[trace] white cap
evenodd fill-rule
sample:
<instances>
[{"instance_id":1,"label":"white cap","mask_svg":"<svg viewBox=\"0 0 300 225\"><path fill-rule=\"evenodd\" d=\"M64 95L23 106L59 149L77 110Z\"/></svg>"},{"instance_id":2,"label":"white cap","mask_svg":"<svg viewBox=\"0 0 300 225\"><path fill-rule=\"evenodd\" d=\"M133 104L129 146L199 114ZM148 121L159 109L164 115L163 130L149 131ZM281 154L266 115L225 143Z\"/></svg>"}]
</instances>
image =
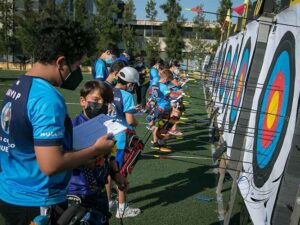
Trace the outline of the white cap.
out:
<instances>
[{"instance_id":1,"label":"white cap","mask_svg":"<svg viewBox=\"0 0 300 225\"><path fill-rule=\"evenodd\" d=\"M137 70L135 68L131 67L126 67L122 68L119 72L118 77L127 82L132 83L137 83L139 87L140 86L139 81L139 74Z\"/></svg>"}]
</instances>

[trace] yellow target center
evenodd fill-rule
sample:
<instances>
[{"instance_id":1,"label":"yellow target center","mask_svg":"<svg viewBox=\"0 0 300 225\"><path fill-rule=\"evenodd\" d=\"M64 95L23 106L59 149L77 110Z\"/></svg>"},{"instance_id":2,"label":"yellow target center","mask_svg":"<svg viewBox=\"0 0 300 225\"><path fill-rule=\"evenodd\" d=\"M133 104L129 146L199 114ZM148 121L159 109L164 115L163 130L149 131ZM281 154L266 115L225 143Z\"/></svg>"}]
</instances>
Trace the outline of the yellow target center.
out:
<instances>
[{"instance_id":1,"label":"yellow target center","mask_svg":"<svg viewBox=\"0 0 300 225\"><path fill-rule=\"evenodd\" d=\"M242 80L243 78L241 75L240 77L237 89L236 94L237 92L237 97L238 99L241 91L242 86L241 88L242 84Z\"/></svg>"},{"instance_id":2,"label":"yellow target center","mask_svg":"<svg viewBox=\"0 0 300 225\"><path fill-rule=\"evenodd\" d=\"M279 101L280 95L279 91L275 91L271 99L267 112L267 128L270 129L273 125L277 115L279 105Z\"/></svg>"}]
</instances>

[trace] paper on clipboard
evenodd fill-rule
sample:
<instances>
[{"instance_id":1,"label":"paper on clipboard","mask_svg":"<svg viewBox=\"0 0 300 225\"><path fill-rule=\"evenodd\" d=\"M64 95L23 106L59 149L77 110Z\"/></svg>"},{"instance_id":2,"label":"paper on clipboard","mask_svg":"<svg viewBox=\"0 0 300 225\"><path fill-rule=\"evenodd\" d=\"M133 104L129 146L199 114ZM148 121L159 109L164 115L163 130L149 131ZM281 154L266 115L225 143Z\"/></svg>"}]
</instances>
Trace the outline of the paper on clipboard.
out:
<instances>
[{"instance_id":1,"label":"paper on clipboard","mask_svg":"<svg viewBox=\"0 0 300 225\"><path fill-rule=\"evenodd\" d=\"M86 148L93 145L98 138L107 134L107 133L111 133L114 135L126 130L127 128L118 122L115 121L107 115L101 114L100 115L77 126L73 128L73 148L74 150L78 150Z\"/></svg>"}]
</instances>

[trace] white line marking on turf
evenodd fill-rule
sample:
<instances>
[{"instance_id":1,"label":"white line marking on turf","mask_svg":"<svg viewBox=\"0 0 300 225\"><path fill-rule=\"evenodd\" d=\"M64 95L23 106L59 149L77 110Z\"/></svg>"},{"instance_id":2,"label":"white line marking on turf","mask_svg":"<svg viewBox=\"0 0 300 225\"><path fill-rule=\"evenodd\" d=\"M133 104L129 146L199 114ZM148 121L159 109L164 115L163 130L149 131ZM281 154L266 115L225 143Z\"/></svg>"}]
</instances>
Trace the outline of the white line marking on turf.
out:
<instances>
[{"instance_id":1,"label":"white line marking on turf","mask_svg":"<svg viewBox=\"0 0 300 225\"><path fill-rule=\"evenodd\" d=\"M70 105L80 105L80 103L68 103L68 102L65 104Z\"/></svg>"},{"instance_id":2,"label":"white line marking on turf","mask_svg":"<svg viewBox=\"0 0 300 225\"><path fill-rule=\"evenodd\" d=\"M167 158L171 158L186 159L194 159L207 160L211 160L211 158L209 157L195 157L187 156L171 155L167 155L151 154L145 154L147 153L143 154L143 156L147 156L160 157L160 155L163 159L164 157Z\"/></svg>"}]
</instances>

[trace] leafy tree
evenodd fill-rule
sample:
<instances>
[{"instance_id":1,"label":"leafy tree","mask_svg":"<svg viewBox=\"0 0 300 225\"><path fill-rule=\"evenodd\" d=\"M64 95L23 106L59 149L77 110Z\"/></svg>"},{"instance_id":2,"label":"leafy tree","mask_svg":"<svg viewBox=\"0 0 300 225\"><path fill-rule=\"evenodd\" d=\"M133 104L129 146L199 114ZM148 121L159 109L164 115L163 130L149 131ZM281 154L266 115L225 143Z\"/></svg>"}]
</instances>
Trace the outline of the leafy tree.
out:
<instances>
[{"instance_id":1,"label":"leafy tree","mask_svg":"<svg viewBox=\"0 0 300 225\"><path fill-rule=\"evenodd\" d=\"M133 0L127 0L125 3L125 5L123 13L122 35L122 38L125 49L132 53L134 55L138 54L139 52L139 50L137 49L135 44L136 42L135 34L133 28L131 24L132 21L136 19L135 12L135 6Z\"/></svg>"},{"instance_id":2,"label":"leafy tree","mask_svg":"<svg viewBox=\"0 0 300 225\"><path fill-rule=\"evenodd\" d=\"M9 63L8 61L10 52L11 53L12 53L13 43L13 30L14 26L13 5L13 1L3 0L1 1L0 2L0 54L5 55L6 57L7 67L9 67Z\"/></svg>"},{"instance_id":3,"label":"leafy tree","mask_svg":"<svg viewBox=\"0 0 300 225\"><path fill-rule=\"evenodd\" d=\"M71 16L70 7L70 0L63 0L60 4L56 5L56 10L58 14L64 17L69 18L73 16L72 14Z\"/></svg>"},{"instance_id":4,"label":"leafy tree","mask_svg":"<svg viewBox=\"0 0 300 225\"><path fill-rule=\"evenodd\" d=\"M160 44L159 37L153 35L153 25L151 25L151 37L147 39L146 40L146 52L147 54L146 59L149 63L151 59L156 57L159 56L160 52ZM147 3L145 10L146 12L146 18L147 18L152 22L156 20L157 12L156 8L156 4L155 0L148 0Z\"/></svg>"},{"instance_id":5,"label":"leafy tree","mask_svg":"<svg viewBox=\"0 0 300 225\"><path fill-rule=\"evenodd\" d=\"M86 4L86 0L76 0L74 6L74 20L79 22L80 23L85 27L89 26L89 16Z\"/></svg>"},{"instance_id":6,"label":"leafy tree","mask_svg":"<svg viewBox=\"0 0 300 225\"><path fill-rule=\"evenodd\" d=\"M185 47L185 44L183 40L183 35L182 26L181 26L184 21L183 17L181 15L181 11L182 9L176 0L167 0L167 2L161 6L167 16L167 20L163 24L163 32L166 38L165 37L166 46L166 50L167 56L171 59L181 60L183 56L182 51Z\"/></svg>"},{"instance_id":7,"label":"leafy tree","mask_svg":"<svg viewBox=\"0 0 300 225\"><path fill-rule=\"evenodd\" d=\"M151 22L155 21L157 15L156 4L155 0L148 0L147 3L145 10L146 12L146 18L150 19ZM153 25L151 25L151 36L153 36Z\"/></svg>"},{"instance_id":8,"label":"leafy tree","mask_svg":"<svg viewBox=\"0 0 300 225\"><path fill-rule=\"evenodd\" d=\"M152 58L158 57L160 54L160 42L158 37L156 36L151 36L150 38L146 40L146 52L147 54L146 59L149 63L150 62Z\"/></svg>"},{"instance_id":9,"label":"leafy tree","mask_svg":"<svg viewBox=\"0 0 300 225\"><path fill-rule=\"evenodd\" d=\"M194 35L191 39L191 51L193 54L191 55L193 60L194 59L200 61L202 60L206 51L207 45L205 41L202 39L205 39L205 27L206 25L204 13L200 11L201 12L198 12L194 19L194 24L193 31ZM198 10L199 9L203 8L202 4L201 6L197 6Z\"/></svg>"},{"instance_id":10,"label":"leafy tree","mask_svg":"<svg viewBox=\"0 0 300 225\"><path fill-rule=\"evenodd\" d=\"M218 15L217 16L217 21L220 25L221 28L227 15L227 11L232 7L232 3L231 0L220 0L220 5L217 11Z\"/></svg>"},{"instance_id":11,"label":"leafy tree","mask_svg":"<svg viewBox=\"0 0 300 225\"><path fill-rule=\"evenodd\" d=\"M97 35L98 39L97 45L97 49L99 52L105 48L109 43L113 44L117 44L120 40L121 35L120 32L121 32L116 22L119 11L118 7L115 1L107 0L94 0L94 2L96 6L96 13L94 16L93 21L94 19L95 34Z\"/></svg>"},{"instance_id":12,"label":"leafy tree","mask_svg":"<svg viewBox=\"0 0 300 225\"><path fill-rule=\"evenodd\" d=\"M55 0L45 0L47 1L43 4L40 3L40 7L39 12L40 10L40 15L42 18L46 17L50 17L57 14L59 12L56 9L56 7Z\"/></svg>"},{"instance_id":13,"label":"leafy tree","mask_svg":"<svg viewBox=\"0 0 300 225\"><path fill-rule=\"evenodd\" d=\"M22 52L25 58L31 58L33 57L34 43L34 28L33 24L39 17L40 16L37 11L34 11L33 8L34 0L23 0L23 2L24 10L18 12L17 17L17 23L18 25L16 30L16 34L17 38L21 44Z\"/></svg>"}]
</instances>

